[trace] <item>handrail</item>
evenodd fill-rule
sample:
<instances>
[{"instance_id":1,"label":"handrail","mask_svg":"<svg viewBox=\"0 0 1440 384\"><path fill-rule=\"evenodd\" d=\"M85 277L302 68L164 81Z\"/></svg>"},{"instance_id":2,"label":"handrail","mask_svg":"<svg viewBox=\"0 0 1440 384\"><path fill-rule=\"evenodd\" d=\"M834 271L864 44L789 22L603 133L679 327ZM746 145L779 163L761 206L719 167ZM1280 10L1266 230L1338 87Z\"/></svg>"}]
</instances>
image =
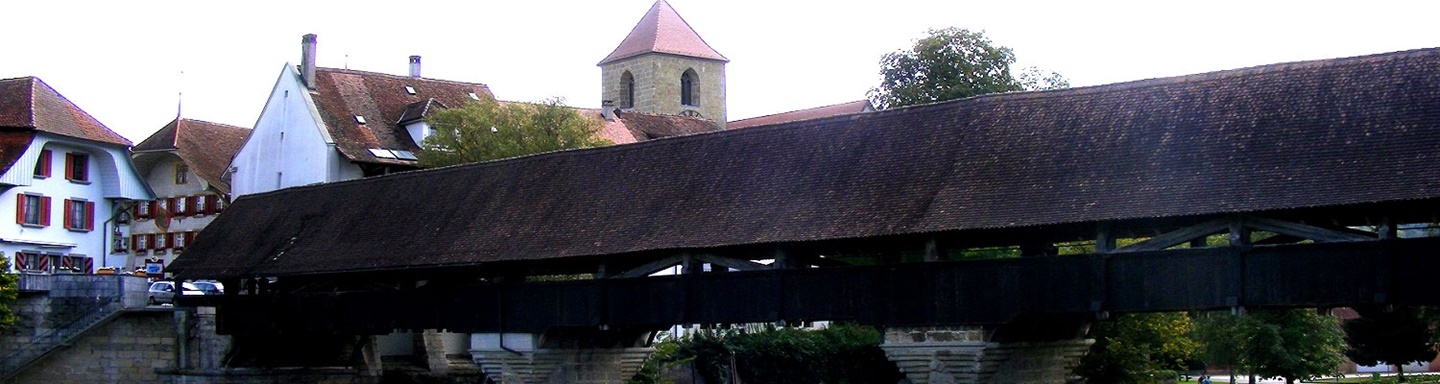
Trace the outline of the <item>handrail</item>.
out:
<instances>
[{"instance_id":1,"label":"handrail","mask_svg":"<svg viewBox=\"0 0 1440 384\"><path fill-rule=\"evenodd\" d=\"M124 310L125 305L122 297L109 297L97 298L95 309L80 317L50 331L32 338L27 342L16 347L0 361L0 380L8 380L18 373L25 367L95 327L116 316Z\"/></svg>"}]
</instances>

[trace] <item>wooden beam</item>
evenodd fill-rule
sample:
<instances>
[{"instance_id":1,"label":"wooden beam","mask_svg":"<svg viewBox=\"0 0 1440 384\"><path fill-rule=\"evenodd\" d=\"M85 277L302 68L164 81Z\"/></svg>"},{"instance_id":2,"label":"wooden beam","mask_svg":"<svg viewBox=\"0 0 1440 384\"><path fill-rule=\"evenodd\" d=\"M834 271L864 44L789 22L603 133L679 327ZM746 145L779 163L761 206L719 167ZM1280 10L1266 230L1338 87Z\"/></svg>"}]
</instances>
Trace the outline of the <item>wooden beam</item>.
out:
<instances>
[{"instance_id":1,"label":"wooden beam","mask_svg":"<svg viewBox=\"0 0 1440 384\"><path fill-rule=\"evenodd\" d=\"M1228 227L1228 221L1224 219L1215 219L1162 234L1143 241L1113 250L1117 252L1133 252L1162 250L1208 236L1215 233L1224 232ZM1100 252L1100 244L1097 239L1097 252ZM1109 239L1113 247L1114 238Z\"/></svg>"},{"instance_id":2,"label":"wooden beam","mask_svg":"<svg viewBox=\"0 0 1440 384\"><path fill-rule=\"evenodd\" d=\"M697 254L693 256L695 260L738 270L744 271L772 269L769 266L751 261L724 257L711 254Z\"/></svg>"},{"instance_id":3,"label":"wooden beam","mask_svg":"<svg viewBox=\"0 0 1440 384\"><path fill-rule=\"evenodd\" d=\"M1314 226L1255 216L1247 216L1242 219L1247 227L1260 230L1273 232L1281 234L1294 236L1321 242L1359 241L1372 240L1376 237L1374 237Z\"/></svg>"},{"instance_id":4,"label":"wooden beam","mask_svg":"<svg viewBox=\"0 0 1440 384\"><path fill-rule=\"evenodd\" d=\"M650 262L615 275L611 278L625 278L644 277L659 271L682 263L684 260L684 255L674 255Z\"/></svg>"},{"instance_id":5,"label":"wooden beam","mask_svg":"<svg viewBox=\"0 0 1440 384\"><path fill-rule=\"evenodd\" d=\"M1100 222L1102 223L1097 223L1095 247L1096 253L1102 253L1100 254L1115 252L1116 250L1116 241L1108 223Z\"/></svg>"},{"instance_id":6,"label":"wooden beam","mask_svg":"<svg viewBox=\"0 0 1440 384\"><path fill-rule=\"evenodd\" d=\"M941 261L941 251L936 240L934 238L930 238L925 242L924 261L927 262Z\"/></svg>"}]
</instances>

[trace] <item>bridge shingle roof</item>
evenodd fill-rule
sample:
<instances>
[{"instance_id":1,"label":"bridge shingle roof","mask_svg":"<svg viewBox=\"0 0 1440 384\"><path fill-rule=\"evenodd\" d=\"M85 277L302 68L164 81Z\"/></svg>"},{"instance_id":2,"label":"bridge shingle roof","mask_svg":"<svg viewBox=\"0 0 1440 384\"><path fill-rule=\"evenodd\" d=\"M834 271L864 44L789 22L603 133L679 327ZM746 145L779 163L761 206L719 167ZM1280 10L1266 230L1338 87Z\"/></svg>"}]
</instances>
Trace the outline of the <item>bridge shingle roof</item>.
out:
<instances>
[{"instance_id":1,"label":"bridge shingle roof","mask_svg":"<svg viewBox=\"0 0 1440 384\"><path fill-rule=\"evenodd\" d=\"M1440 48L1278 65L1055 91L1002 94L892 110L819 119L423 171L245 196L213 223L173 266L186 278L290 275L463 265L731 245L860 238L880 236L1343 205L1440 197L1440 88Z\"/></svg>"}]
</instances>

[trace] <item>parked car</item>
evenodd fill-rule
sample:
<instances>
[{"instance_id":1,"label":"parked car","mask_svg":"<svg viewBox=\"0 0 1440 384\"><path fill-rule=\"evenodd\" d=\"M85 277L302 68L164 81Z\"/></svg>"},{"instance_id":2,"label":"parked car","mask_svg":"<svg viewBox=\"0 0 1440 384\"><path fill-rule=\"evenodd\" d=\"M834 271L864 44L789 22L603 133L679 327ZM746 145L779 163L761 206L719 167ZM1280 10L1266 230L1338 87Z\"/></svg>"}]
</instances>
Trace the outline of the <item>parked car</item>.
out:
<instances>
[{"instance_id":1,"label":"parked car","mask_svg":"<svg viewBox=\"0 0 1440 384\"><path fill-rule=\"evenodd\" d=\"M174 304L175 300L176 282L172 281L158 281L151 284L148 290L148 302L151 305L167 304ZM181 295L204 295L205 293L192 283L186 282L180 284Z\"/></svg>"},{"instance_id":2,"label":"parked car","mask_svg":"<svg viewBox=\"0 0 1440 384\"><path fill-rule=\"evenodd\" d=\"M211 281L196 281L191 283L196 289L198 291L205 295L219 295L223 294L224 288L222 283Z\"/></svg>"}]
</instances>

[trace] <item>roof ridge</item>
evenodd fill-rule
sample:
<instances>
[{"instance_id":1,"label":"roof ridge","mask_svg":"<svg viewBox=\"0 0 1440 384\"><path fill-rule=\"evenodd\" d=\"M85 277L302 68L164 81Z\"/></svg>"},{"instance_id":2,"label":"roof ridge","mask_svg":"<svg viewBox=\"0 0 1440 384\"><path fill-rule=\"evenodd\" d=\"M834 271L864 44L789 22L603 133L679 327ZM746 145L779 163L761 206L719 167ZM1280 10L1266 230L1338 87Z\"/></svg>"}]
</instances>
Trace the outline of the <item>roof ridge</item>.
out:
<instances>
[{"instance_id":1,"label":"roof ridge","mask_svg":"<svg viewBox=\"0 0 1440 384\"><path fill-rule=\"evenodd\" d=\"M1425 55L1440 55L1440 47L1432 47L1346 57L1305 60L1267 64L1190 74L1134 80L1063 89L990 93L963 98L875 111L888 112L941 105L963 103L968 101L1000 98L1029 99L1060 97L1067 95L1074 95L1112 92L1167 85L1219 80L1308 68L1323 68L1355 64L1381 58L1401 58Z\"/></svg>"},{"instance_id":2,"label":"roof ridge","mask_svg":"<svg viewBox=\"0 0 1440 384\"><path fill-rule=\"evenodd\" d=\"M241 126L230 124L198 119L192 118L181 118L181 120L185 120L190 122L205 123L203 124L218 125L233 128L245 130L249 130L252 128L246 128Z\"/></svg>"},{"instance_id":3,"label":"roof ridge","mask_svg":"<svg viewBox=\"0 0 1440 384\"><path fill-rule=\"evenodd\" d=\"M323 67L317 67L317 71L321 70L325 70L343 73L362 75L373 75L389 77L399 79L406 79L439 82L463 85L477 85L482 86L488 89L488 85L484 83L472 82L468 82L453 80L419 77L412 77L405 75L398 75L380 72L368 71L351 69L347 69Z\"/></svg>"},{"instance_id":4,"label":"roof ridge","mask_svg":"<svg viewBox=\"0 0 1440 384\"><path fill-rule=\"evenodd\" d=\"M749 120L758 119L769 117L782 115L797 112L820 109L864 102L868 102L868 99L861 99L863 100L858 100L825 105L780 112L730 121L726 124Z\"/></svg>"}]
</instances>

